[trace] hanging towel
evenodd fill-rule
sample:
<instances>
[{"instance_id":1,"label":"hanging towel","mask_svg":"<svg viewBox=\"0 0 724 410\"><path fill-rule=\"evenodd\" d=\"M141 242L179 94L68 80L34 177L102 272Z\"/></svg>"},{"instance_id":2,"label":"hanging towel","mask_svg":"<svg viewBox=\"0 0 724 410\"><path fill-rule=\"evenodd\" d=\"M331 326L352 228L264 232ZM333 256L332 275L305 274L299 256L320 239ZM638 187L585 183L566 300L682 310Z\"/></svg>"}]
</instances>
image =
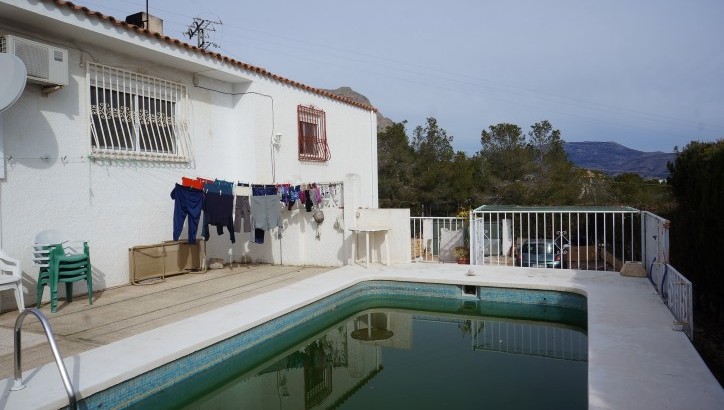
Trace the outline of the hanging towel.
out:
<instances>
[{"instance_id":1,"label":"hanging towel","mask_svg":"<svg viewBox=\"0 0 724 410\"><path fill-rule=\"evenodd\" d=\"M244 196L248 197L253 195L252 194L251 188L248 184L238 183L234 188L234 195L239 196Z\"/></svg>"},{"instance_id":2,"label":"hanging towel","mask_svg":"<svg viewBox=\"0 0 724 410\"><path fill-rule=\"evenodd\" d=\"M204 186L204 182L197 179L193 179L185 177L182 177L182 186L187 187L196 188L194 189L202 190Z\"/></svg>"}]
</instances>

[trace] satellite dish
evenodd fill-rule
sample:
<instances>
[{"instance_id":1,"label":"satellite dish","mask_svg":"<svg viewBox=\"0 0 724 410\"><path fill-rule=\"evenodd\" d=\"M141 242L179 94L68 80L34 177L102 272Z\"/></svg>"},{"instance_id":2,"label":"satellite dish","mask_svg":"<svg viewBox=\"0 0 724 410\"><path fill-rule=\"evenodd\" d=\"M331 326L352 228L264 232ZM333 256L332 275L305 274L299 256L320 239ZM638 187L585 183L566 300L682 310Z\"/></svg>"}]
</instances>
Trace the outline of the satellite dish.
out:
<instances>
[{"instance_id":1,"label":"satellite dish","mask_svg":"<svg viewBox=\"0 0 724 410\"><path fill-rule=\"evenodd\" d=\"M19 58L14 55L6 53L0 53L0 73L4 73L0 78L0 114L14 104L20 97L24 89L26 82L27 74L25 65Z\"/></svg>"}]
</instances>

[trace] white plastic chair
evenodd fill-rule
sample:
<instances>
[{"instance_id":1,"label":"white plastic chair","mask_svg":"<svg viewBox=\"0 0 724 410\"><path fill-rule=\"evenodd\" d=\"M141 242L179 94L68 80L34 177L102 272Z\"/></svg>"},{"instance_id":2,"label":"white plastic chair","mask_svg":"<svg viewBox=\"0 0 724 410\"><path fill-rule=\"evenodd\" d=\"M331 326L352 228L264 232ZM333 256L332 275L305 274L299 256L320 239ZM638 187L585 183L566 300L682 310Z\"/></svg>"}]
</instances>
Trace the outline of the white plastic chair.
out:
<instances>
[{"instance_id":1,"label":"white plastic chair","mask_svg":"<svg viewBox=\"0 0 724 410\"><path fill-rule=\"evenodd\" d=\"M44 230L36 235L33 246L32 259L34 266L38 267L41 273L49 267L49 255L52 245L63 244L68 241L67 236L61 232L56 230Z\"/></svg>"},{"instance_id":2,"label":"white plastic chair","mask_svg":"<svg viewBox=\"0 0 724 410\"><path fill-rule=\"evenodd\" d=\"M44 230L37 234L35 238L35 244L44 245L51 245L60 244L68 241L68 237L63 233L59 231L55 230Z\"/></svg>"},{"instance_id":3,"label":"white plastic chair","mask_svg":"<svg viewBox=\"0 0 724 410\"><path fill-rule=\"evenodd\" d=\"M9 257L4 251L0 249L0 291L9 290L14 290L16 302L20 312L24 311L25 308L23 295L22 276L22 272L19 260Z\"/></svg>"}]
</instances>

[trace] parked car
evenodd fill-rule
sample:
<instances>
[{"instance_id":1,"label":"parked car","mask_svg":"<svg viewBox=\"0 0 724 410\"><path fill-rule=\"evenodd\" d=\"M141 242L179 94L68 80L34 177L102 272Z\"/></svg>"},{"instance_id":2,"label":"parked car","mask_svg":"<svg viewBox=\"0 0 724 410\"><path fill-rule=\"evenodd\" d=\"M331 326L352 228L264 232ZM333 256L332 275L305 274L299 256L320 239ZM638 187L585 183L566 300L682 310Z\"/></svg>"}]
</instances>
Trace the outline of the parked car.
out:
<instances>
[{"instance_id":1,"label":"parked car","mask_svg":"<svg viewBox=\"0 0 724 410\"><path fill-rule=\"evenodd\" d=\"M527 240L523 242L516 258L516 265L526 267L557 268L565 267L563 263L564 260L563 255L567 250L561 250L560 245L552 240L536 239L534 240Z\"/></svg>"}]
</instances>

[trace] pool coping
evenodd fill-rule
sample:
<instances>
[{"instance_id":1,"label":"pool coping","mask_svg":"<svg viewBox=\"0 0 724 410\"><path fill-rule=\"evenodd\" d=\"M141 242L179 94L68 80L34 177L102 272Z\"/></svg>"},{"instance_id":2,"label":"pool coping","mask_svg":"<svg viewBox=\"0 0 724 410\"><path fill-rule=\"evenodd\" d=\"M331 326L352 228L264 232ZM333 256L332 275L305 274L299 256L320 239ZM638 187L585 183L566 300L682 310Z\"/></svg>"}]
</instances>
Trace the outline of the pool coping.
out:
<instances>
[{"instance_id":1,"label":"pool coping","mask_svg":"<svg viewBox=\"0 0 724 410\"><path fill-rule=\"evenodd\" d=\"M369 270L356 266L345 266L251 298L66 358L65 363L79 398L88 396L279 316L361 282L383 280L567 291L582 294L588 298L589 371L589 409L616 408L656 409L667 408L724 408L724 392L683 332L673 330L674 319L646 278L621 277L618 273L584 271L472 266L451 264L401 264L390 266L372 265ZM23 378L28 386L23 390L11 393L12 379L0 380L0 405L7 409L24 408L60 408L68 405L67 396L54 363L25 371Z\"/></svg>"}]
</instances>

